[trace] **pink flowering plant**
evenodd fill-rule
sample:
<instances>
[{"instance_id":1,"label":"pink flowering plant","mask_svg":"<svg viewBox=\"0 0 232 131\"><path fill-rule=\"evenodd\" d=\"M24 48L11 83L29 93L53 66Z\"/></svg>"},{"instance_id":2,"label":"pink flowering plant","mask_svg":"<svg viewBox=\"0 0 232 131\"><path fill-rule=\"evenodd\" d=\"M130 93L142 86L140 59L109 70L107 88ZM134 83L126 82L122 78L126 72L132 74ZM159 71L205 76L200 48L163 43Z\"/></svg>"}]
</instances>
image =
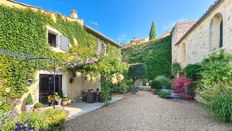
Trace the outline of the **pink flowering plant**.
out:
<instances>
[{"instance_id":1,"label":"pink flowering plant","mask_svg":"<svg viewBox=\"0 0 232 131\"><path fill-rule=\"evenodd\" d=\"M191 86L192 84L192 80L188 78L184 77L179 77L181 78L177 78L173 81L173 85L172 86L175 93L179 94L185 92L185 90Z\"/></svg>"}]
</instances>

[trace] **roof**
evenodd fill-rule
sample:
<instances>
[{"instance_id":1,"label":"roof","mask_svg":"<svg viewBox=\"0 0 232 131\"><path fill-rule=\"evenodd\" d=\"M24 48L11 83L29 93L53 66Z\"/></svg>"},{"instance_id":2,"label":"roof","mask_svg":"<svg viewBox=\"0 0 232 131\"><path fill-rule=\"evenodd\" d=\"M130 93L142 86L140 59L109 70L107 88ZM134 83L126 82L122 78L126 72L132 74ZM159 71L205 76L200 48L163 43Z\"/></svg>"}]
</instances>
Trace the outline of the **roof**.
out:
<instances>
[{"instance_id":1,"label":"roof","mask_svg":"<svg viewBox=\"0 0 232 131\"><path fill-rule=\"evenodd\" d=\"M90 27L86 25L83 26L86 31L97 37L102 40L110 43L110 44L119 48L123 47L122 46L108 37L101 33Z\"/></svg>"},{"instance_id":2,"label":"roof","mask_svg":"<svg viewBox=\"0 0 232 131\"><path fill-rule=\"evenodd\" d=\"M218 0L216 1L215 1L213 5L211 5L207 11L202 15L204 16L201 16L199 20L186 32L176 44L177 45L181 43L179 42L182 42L193 30L194 32L194 29L200 25L208 15L210 15L211 12L220 4L221 4L221 2L225 1L223 0Z\"/></svg>"},{"instance_id":3,"label":"roof","mask_svg":"<svg viewBox=\"0 0 232 131\"><path fill-rule=\"evenodd\" d=\"M84 29L88 32L92 34L102 40L110 43L110 44L119 48L123 47L122 46L116 42L112 40L108 37L97 31L85 25L83 25ZM6 0L9 2L11 2L18 5L25 7L32 8L45 11L46 12L53 14L59 14L51 11L36 7L22 3L11 0ZM83 22L83 21L84 20L74 18L60 14L61 15L71 20L77 21L79 24ZM80 22L81 20L82 22Z\"/></svg>"}]
</instances>

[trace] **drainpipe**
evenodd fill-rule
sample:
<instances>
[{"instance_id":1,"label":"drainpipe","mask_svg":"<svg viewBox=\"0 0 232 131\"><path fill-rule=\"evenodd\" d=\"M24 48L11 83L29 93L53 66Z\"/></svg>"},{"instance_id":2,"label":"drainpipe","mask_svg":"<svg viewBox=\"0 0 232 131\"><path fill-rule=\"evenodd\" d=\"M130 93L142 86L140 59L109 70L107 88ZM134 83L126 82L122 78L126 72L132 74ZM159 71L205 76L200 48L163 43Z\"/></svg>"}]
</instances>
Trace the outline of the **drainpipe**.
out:
<instances>
[{"instance_id":1,"label":"drainpipe","mask_svg":"<svg viewBox=\"0 0 232 131\"><path fill-rule=\"evenodd\" d=\"M53 104L55 110L56 98L55 100L56 94L55 95L56 91L55 93L56 85L56 60L55 59L53 60L54 64L54 88L53 86L54 90L53 89L54 93L54 106Z\"/></svg>"}]
</instances>

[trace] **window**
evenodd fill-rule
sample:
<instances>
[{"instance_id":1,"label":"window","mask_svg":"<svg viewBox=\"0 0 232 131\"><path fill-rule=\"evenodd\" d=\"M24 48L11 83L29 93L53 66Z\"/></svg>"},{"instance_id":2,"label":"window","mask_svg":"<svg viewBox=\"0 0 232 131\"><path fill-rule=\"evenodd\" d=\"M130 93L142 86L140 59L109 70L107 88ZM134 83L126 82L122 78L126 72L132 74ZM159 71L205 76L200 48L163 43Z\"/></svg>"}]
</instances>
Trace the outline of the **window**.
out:
<instances>
[{"instance_id":1,"label":"window","mask_svg":"<svg viewBox=\"0 0 232 131\"><path fill-rule=\"evenodd\" d=\"M220 24L220 41L219 46L220 48L223 47L223 19Z\"/></svg>"},{"instance_id":2,"label":"window","mask_svg":"<svg viewBox=\"0 0 232 131\"><path fill-rule=\"evenodd\" d=\"M59 52L68 51L69 51L70 47L70 43L68 38L64 36L57 30L48 26L47 27L47 33L48 39L48 43L53 51Z\"/></svg>"},{"instance_id":3,"label":"window","mask_svg":"<svg viewBox=\"0 0 232 131\"><path fill-rule=\"evenodd\" d=\"M224 29L223 24L223 18L221 14L219 13L215 15L211 21L210 26L210 34L209 41L210 39L209 44L209 49L210 51L214 51L218 49L223 47L223 27Z\"/></svg>"},{"instance_id":4,"label":"window","mask_svg":"<svg viewBox=\"0 0 232 131\"><path fill-rule=\"evenodd\" d=\"M57 37L56 35L49 32L48 33L48 43L49 43L51 47L57 47L57 39L56 41Z\"/></svg>"}]
</instances>

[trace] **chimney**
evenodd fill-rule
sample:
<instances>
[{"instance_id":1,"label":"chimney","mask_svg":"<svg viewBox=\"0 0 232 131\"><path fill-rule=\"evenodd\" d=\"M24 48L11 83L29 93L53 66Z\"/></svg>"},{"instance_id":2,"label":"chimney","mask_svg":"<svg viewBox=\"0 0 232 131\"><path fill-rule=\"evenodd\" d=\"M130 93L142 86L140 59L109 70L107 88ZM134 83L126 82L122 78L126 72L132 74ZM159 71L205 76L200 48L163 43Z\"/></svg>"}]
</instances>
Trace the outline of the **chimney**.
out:
<instances>
[{"instance_id":1,"label":"chimney","mask_svg":"<svg viewBox=\"0 0 232 131\"><path fill-rule=\"evenodd\" d=\"M78 17L78 15L76 10L71 10L71 18L77 19Z\"/></svg>"}]
</instances>

